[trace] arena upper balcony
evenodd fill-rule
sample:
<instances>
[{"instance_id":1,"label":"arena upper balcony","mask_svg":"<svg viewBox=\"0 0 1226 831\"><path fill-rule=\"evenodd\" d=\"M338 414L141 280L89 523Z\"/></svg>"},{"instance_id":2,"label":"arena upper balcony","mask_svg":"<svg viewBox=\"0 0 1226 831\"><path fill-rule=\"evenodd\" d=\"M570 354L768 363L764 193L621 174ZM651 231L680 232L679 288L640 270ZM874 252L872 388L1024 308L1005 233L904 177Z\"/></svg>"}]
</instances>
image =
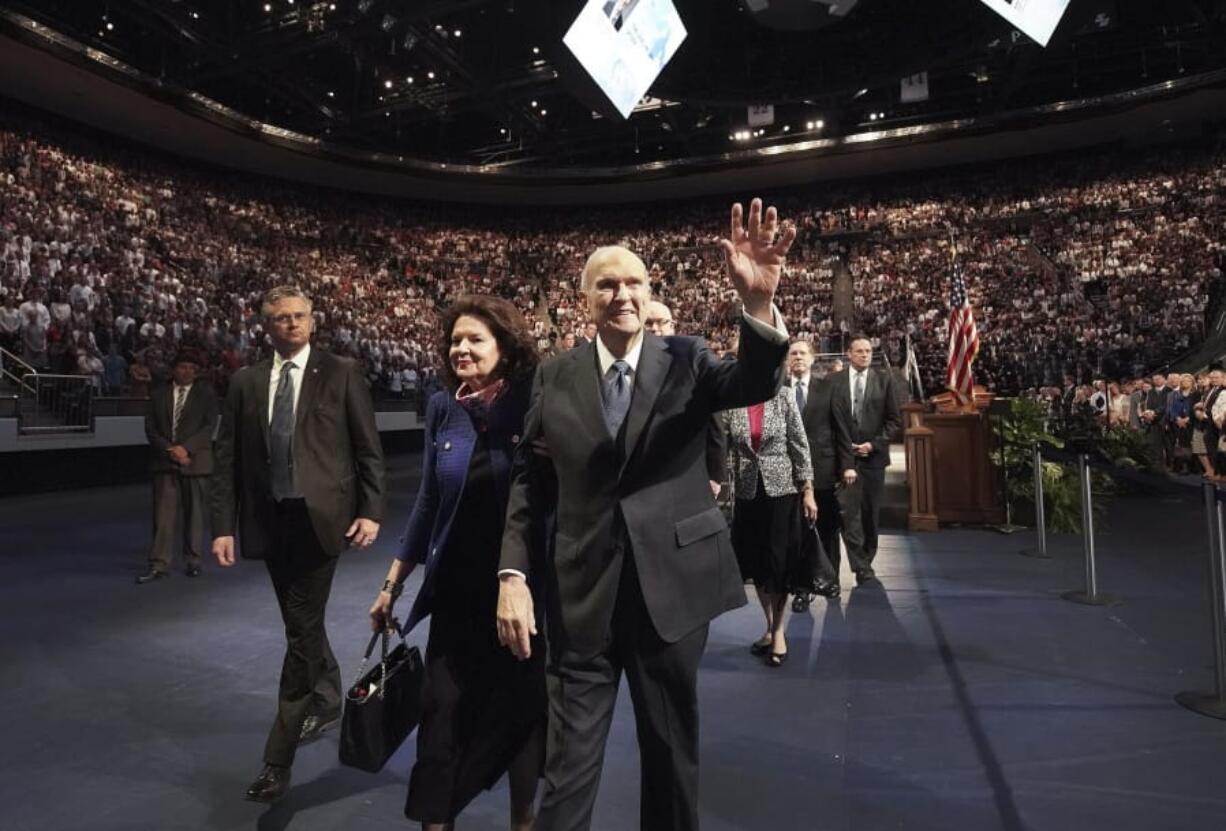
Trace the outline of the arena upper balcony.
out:
<instances>
[{"instance_id":1,"label":"arena upper balcony","mask_svg":"<svg viewBox=\"0 0 1226 831\"><path fill-rule=\"evenodd\" d=\"M381 195L480 203L591 204L671 199L868 176L1069 150L1110 142L1144 143L1196 133L1226 113L1226 50L1219 49L1223 14L1189 3L1137 10L1129 4L1075 4L1051 43L1043 49L970 0L924 3L860 2L840 24L797 33L757 25L733 2L677 3L690 37L633 115L625 121L600 113L564 58L560 33L578 3L501 3L455 0L407 5L374 1L329 3L152 3L130 0L107 3L0 2L0 94L184 156L284 179ZM900 101L899 79L925 71L924 100ZM746 106L771 103L773 124L750 129Z\"/></svg>"}]
</instances>

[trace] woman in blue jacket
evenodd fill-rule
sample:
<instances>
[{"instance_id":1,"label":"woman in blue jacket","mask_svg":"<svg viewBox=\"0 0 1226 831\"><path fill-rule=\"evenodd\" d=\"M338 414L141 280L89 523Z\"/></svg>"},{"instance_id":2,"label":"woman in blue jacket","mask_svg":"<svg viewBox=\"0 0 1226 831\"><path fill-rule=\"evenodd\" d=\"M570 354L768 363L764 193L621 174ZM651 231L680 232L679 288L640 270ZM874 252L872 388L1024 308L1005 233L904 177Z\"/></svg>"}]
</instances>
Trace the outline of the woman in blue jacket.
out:
<instances>
[{"instance_id":1,"label":"woman in blue jacket","mask_svg":"<svg viewBox=\"0 0 1226 831\"><path fill-rule=\"evenodd\" d=\"M405 579L418 564L424 567L423 582L404 627L406 632L427 616L432 617L426 656L426 676L416 762L410 780L405 814L429 831L444 831L475 796L509 772L512 829L531 829L536 785L541 770L546 709L542 648L533 648L533 659L521 663L499 645L494 624L498 590L497 570L513 452L520 435L538 355L523 317L511 303L494 297L470 296L459 299L445 314L441 352L445 389L432 395L427 407L423 476L402 544L369 615L375 631L395 624L391 611Z\"/></svg>"}]
</instances>

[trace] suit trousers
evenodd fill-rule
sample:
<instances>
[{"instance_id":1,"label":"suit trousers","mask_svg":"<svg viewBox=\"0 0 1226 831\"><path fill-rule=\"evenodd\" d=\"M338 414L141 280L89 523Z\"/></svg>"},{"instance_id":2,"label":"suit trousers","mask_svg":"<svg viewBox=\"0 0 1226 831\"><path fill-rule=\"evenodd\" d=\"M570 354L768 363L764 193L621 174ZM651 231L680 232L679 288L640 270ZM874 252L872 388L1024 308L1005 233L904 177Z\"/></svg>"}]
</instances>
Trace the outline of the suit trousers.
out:
<instances>
[{"instance_id":1,"label":"suit trousers","mask_svg":"<svg viewBox=\"0 0 1226 831\"><path fill-rule=\"evenodd\" d=\"M804 543L805 562L813 562L816 567L815 577L820 581L839 582L841 558L839 532L842 525L841 518L841 510L836 489L832 487L823 489L815 489L814 494L818 509L818 517L816 525L817 535L825 554L825 560L819 557L813 534L807 533L803 536Z\"/></svg>"},{"instance_id":2,"label":"suit trousers","mask_svg":"<svg viewBox=\"0 0 1226 831\"><path fill-rule=\"evenodd\" d=\"M188 566L199 566L201 559L201 542L203 537L207 477L183 475L174 471L153 473L153 541L149 557L150 566L156 571L165 572L169 570L177 542L181 540L184 557Z\"/></svg>"},{"instance_id":3,"label":"suit trousers","mask_svg":"<svg viewBox=\"0 0 1226 831\"><path fill-rule=\"evenodd\" d=\"M546 671L549 711L544 793L535 827L538 831L585 831L590 828L603 762L603 756L622 673L626 676L633 704L640 755L640 828L644 831L687 831L698 828L698 721L696 683L698 666L707 641L707 623L673 643L664 642L656 632L646 608L631 555L627 549L612 624L612 639L605 651L590 657L562 649L549 653Z\"/></svg>"},{"instance_id":4,"label":"suit trousers","mask_svg":"<svg viewBox=\"0 0 1226 831\"><path fill-rule=\"evenodd\" d=\"M287 499L278 504L276 527L272 529L273 543L265 562L275 590L285 629L286 643L279 688L277 713L265 747L264 760L266 764L288 766L292 764L302 724L309 715L333 717L339 714L341 703L339 668L327 638L325 627L325 611L338 558L329 556L320 548L303 499Z\"/></svg>"},{"instance_id":5,"label":"suit trousers","mask_svg":"<svg viewBox=\"0 0 1226 831\"><path fill-rule=\"evenodd\" d=\"M842 513L843 540L846 546L849 565L854 572L873 572L872 563L877 552L880 508L885 478L885 468L857 468L857 480L853 485L844 487L838 492Z\"/></svg>"}]
</instances>

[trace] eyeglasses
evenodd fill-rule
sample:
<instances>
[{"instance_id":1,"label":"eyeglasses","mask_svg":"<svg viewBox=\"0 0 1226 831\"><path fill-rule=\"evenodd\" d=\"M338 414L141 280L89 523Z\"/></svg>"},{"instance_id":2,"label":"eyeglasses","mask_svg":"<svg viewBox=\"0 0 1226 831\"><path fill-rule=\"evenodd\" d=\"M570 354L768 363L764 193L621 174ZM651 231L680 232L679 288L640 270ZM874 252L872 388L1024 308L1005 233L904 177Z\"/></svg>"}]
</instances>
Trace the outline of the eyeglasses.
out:
<instances>
[{"instance_id":1,"label":"eyeglasses","mask_svg":"<svg viewBox=\"0 0 1226 831\"><path fill-rule=\"evenodd\" d=\"M296 313L285 313L269 318L275 323L284 326L288 325L292 322L303 323L310 318L310 313L306 312L298 312Z\"/></svg>"}]
</instances>

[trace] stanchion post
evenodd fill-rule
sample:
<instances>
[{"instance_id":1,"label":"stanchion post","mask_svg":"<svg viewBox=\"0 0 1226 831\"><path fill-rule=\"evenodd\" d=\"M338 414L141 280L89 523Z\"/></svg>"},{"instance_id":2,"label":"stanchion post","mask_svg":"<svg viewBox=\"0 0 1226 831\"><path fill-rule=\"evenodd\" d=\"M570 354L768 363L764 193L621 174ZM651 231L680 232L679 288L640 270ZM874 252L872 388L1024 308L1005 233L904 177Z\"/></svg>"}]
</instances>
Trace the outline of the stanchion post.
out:
<instances>
[{"instance_id":1,"label":"stanchion post","mask_svg":"<svg viewBox=\"0 0 1226 831\"><path fill-rule=\"evenodd\" d=\"M1215 692L1186 691L1177 694L1174 699L1182 706L1199 714L1226 720L1226 520L1223 513L1222 497L1215 484L1205 483L1203 490L1209 538L1209 591L1213 629L1212 634L1215 674Z\"/></svg>"},{"instance_id":2,"label":"stanchion post","mask_svg":"<svg viewBox=\"0 0 1226 831\"><path fill-rule=\"evenodd\" d=\"M1092 494L1092 486L1088 454L1081 453L1078 460L1081 493L1085 580L1085 587L1083 591L1069 591L1061 595L1064 599L1084 605L1115 605L1119 599L1098 593Z\"/></svg>"},{"instance_id":3,"label":"stanchion post","mask_svg":"<svg viewBox=\"0 0 1226 831\"><path fill-rule=\"evenodd\" d=\"M1043 466L1041 446L1037 441L1032 444L1032 460L1034 472L1035 523L1036 535L1036 549L1024 549L1021 553L1027 556L1048 559L1052 556L1048 552L1045 522L1045 500L1043 482Z\"/></svg>"}]
</instances>

